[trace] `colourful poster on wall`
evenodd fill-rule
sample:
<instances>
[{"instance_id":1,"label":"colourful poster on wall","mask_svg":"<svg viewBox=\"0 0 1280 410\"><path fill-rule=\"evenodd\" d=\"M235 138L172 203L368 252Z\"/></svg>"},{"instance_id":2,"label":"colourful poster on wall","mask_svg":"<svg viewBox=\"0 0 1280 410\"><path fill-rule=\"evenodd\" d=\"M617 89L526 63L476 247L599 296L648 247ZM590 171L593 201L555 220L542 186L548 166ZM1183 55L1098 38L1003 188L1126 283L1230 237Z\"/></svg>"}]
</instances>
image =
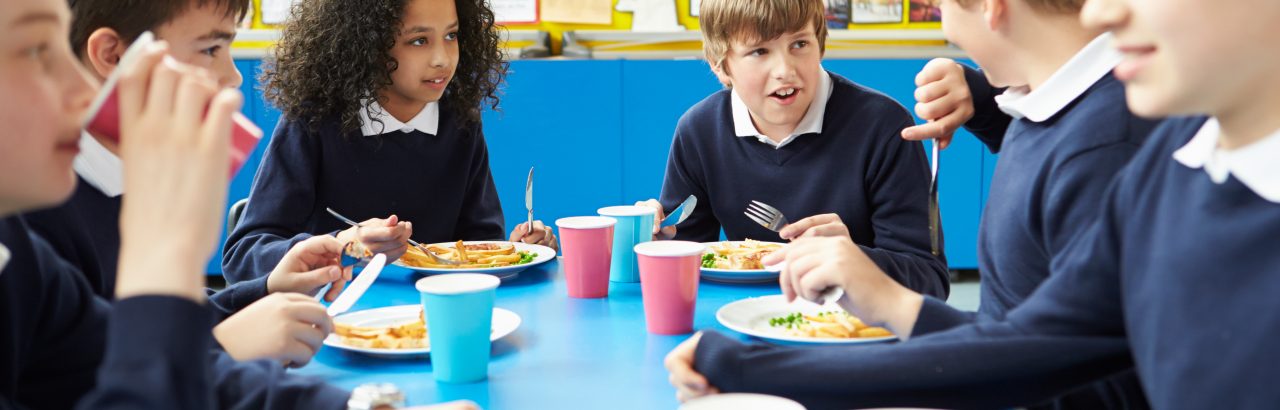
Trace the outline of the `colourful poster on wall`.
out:
<instances>
[{"instance_id":1,"label":"colourful poster on wall","mask_svg":"<svg viewBox=\"0 0 1280 410\"><path fill-rule=\"evenodd\" d=\"M852 22L855 24L867 24L900 23L903 19L903 13L904 3L900 0L853 0L852 5Z\"/></svg>"},{"instance_id":2,"label":"colourful poster on wall","mask_svg":"<svg viewBox=\"0 0 1280 410\"><path fill-rule=\"evenodd\" d=\"M942 0L910 0L909 22L941 22L941 11L939 6Z\"/></svg>"}]
</instances>

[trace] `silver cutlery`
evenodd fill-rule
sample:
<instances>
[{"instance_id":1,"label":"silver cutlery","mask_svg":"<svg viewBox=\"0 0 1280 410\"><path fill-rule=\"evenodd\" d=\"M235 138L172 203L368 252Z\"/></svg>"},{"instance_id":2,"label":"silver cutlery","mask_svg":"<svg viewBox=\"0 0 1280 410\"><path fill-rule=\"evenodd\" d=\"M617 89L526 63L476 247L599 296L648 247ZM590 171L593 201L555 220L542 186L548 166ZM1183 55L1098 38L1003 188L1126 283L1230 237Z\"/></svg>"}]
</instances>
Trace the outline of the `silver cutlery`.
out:
<instances>
[{"instance_id":1,"label":"silver cutlery","mask_svg":"<svg viewBox=\"0 0 1280 410\"><path fill-rule=\"evenodd\" d=\"M940 255L942 251L941 246L941 237L940 214L937 189L939 165L939 158L940 144L935 139L932 143L931 182L929 190L929 230L931 247L931 251L934 256Z\"/></svg>"},{"instance_id":2,"label":"silver cutlery","mask_svg":"<svg viewBox=\"0 0 1280 410\"><path fill-rule=\"evenodd\" d=\"M432 251L427 247L417 242L410 238L407 241L410 245L420 249L424 252L436 259L439 263L449 265L462 265L463 263L439 255ZM332 209L327 207L326 211L333 216L343 222L351 226L360 227L360 224L338 213Z\"/></svg>"},{"instance_id":3,"label":"silver cutlery","mask_svg":"<svg viewBox=\"0 0 1280 410\"><path fill-rule=\"evenodd\" d=\"M533 223L533 182L534 168L531 167L528 174L525 195L525 203L528 214L526 235L532 232L534 228Z\"/></svg>"},{"instance_id":4,"label":"silver cutlery","mask_svg":"<svg viewBox=\"0 0 1280 410\"><path fill-rule=\"evenodd\" d=\"M693 195L689 195L681 204L661 221L660 228L677 225L683 222L690 216L697 205L697 198Z\"/></svg>"},{"instance_id":5,"label":"silver cutlery","mask_svg":"<svg viewBox=\"0 0 1280 410\"><path fill-rule=\"evenodd\" d=\"M788 224L788 220L783 215L781 211L767 204L753 200L748 206L744 214L750 219L772 231L779 232Z\"/></svg>"}]
</instances>

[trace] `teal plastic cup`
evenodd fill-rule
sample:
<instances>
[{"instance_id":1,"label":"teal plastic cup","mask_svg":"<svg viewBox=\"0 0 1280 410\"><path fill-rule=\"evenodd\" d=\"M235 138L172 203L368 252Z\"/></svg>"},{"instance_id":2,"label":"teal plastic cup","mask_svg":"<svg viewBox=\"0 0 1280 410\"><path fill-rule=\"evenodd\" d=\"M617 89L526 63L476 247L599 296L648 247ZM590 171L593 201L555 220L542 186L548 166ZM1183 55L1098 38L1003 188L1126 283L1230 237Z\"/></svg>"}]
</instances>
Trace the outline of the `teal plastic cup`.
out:
<instances>
[{"instance_id":1,"label":"teal plastic cup","mask_svg":"<svg viewBox=\"0 0 1280 410\"><path fill-rule=\"evenodd\" d=\"M420 279L416 283L424 308L430 346L430 356L434 370L434 376L437 381L449 383L468 383L486 380L491 344L492 315L496 294L495 290L501 282L497 277L485 274L459 273L432 276Z\"/></svg>"},{"instance_id":2,"label":"teal plastic cup","mask_svg":"<svg viewBox=\"0 0 1280 410\"><path fill-rule=\"evenodd\" d=\"M652 241L654 221L656 210L646 206L612 206L598 209L598 214L616 219L610 271L610 281L635 283L640 281L637 255L634 250L635 245Z\"/></svg>"}]
</instances>

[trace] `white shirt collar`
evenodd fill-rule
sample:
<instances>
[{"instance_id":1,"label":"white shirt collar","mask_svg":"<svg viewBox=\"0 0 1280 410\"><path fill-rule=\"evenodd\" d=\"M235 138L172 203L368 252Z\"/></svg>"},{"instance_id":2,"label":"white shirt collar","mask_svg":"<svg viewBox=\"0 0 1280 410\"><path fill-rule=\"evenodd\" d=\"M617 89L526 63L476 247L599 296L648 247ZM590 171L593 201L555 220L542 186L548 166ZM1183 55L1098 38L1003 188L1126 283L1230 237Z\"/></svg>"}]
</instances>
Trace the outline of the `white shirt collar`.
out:
<instances>
[{"instance_id":1,"label":"white shirt collar","mask_svg":"<svg viewBox=\"0 0 1280 410\"><path fill-rule=\"evenodd\" d=\"M363 136L373 136L395 131L409 133L416 130L432 135L437 135L439 119L439 102L431 102L425 105L422 110L406 123L401 122L392 116L375 101L370 105L374 113L373 119L369 115L368 110L362 109L358 110L361 121L361 131ZM380 124L372 119L382 120Z\"/></svg>"},{"instance_id":2,"label":"white shirt collar","mask_svg":"<svg viewBox=\"0 0 1280 410\"><path fill-rule=\"evenodd\" d=\"M73 161L73 167L77 174L94 187L109 197L118 197L124 193L124 187L122 161L119 157L111 152L91 135L82 131L80 142L81 151Z\"/></svg>"},{"instance_id":3,"label":"white shirt collar","mask_svg":"<svg viewBox=\"0 0 1280 410\"><path fill-rule=\"evenodd\" d=\"M5 268L11 257L11 254L8 248L2 244L0 244L0 274L2 274Z\"/></svg>"},{"instance_id":4,"label":"white shirt collar","mask_svg":"<svg viewBox=\"0 0 1280 410\"><path fill-rule=\"evenodd\" d=\"M796 129L783 141L776 143L758 130L752 121L749 110L736 89L731 90L731 101L732 115L736 137L753 137L778 149L788 144L801 135L821 132L827 103L833 91L834 85L829 73L823 70L816 88L817 92L810 104L805 115L797 125Z\"/></svg>"},{"instance_id":5,"label":"white shirt collar","mask_svg":"<svg viewBox=\"0 0 1280 410\"><path fill-rule=\"evenodd\" d=\"M1080 96L1119 64L1124 57L1110 45L1111 35L1107 33L1096 38L1083 48L1039 87L1028 93L1025 87L1011 88L995 98L1001 110L1016 119L1025 118L1034 122L1042 122L1051 118Z\"/></svg>"},{"instance_id":6,"label":"white shirt collar","mask_svg":"<svg viewBox=\"0 0 1280 410\"><path fill-rule=\"evenodd\" d=\"M1217 120L1210 118L1190 141L1173 154L1173 158L1185 166L1193 169L1203 168L1214 183L1220 184L1226 181L1228 175L1232 175L1248 188L1269 202L1280 203L1280 159L1280 129L1263 139L1243 147L1233 150L1219 149L1220 125Z\"/></svg>"}]
</instances>

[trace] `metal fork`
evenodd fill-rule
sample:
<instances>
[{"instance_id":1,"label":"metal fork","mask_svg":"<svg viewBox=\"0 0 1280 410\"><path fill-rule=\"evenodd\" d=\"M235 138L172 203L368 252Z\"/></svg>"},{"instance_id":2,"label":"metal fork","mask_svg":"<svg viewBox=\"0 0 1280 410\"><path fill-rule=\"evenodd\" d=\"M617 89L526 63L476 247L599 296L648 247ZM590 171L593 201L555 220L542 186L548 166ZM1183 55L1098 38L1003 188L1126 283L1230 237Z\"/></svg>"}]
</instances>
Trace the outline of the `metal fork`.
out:
<instances>
[{"instance_id":1,"label":"metal fork","mask_svg":"<svg viewBox=\"0 0 1280 410\"><path fill-rule=\"evenodd\" d=\"M767 204L753 200L748 206L744 213L748 218L772 231L779 232L788 224L788 220L783 215L781 211Z\"/></svg>"},{"instance_id":2,"label":"metal fork","mask_svg":"<svg viewBox=\"0 0 1280 410\"><path fill-rule=\"evenodd\" d=\"M426 246L419 243L410 238L408 242L410 245L415 247L430 255L442 264L451 265L461 265L464 263L446 258L432 251ZM330 208L326 208L326 211L333 216L343 222L351 226L360 227L361 224L349 219Z\"/></svg>"}]
</instances>

